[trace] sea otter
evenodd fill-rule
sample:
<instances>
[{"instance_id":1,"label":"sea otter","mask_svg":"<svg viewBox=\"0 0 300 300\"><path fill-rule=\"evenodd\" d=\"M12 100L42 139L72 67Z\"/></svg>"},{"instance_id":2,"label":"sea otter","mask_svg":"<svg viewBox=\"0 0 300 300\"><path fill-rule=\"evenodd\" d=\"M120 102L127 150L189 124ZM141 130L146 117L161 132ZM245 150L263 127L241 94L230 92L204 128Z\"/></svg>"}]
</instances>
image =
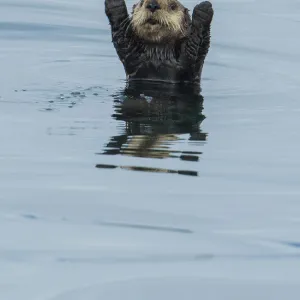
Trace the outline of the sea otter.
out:
<instances>
[{"instance_id":1,"label":"sea otter","mask_svg":"<svg viewBox=\"0 0 300 300\"><path fill-rule=\"evenodd\" d=\"M200 84L201 75L204 61L210 46L210 28L214 12L211 3L207 1L202 2L194 7L193 13L191 18L187 9L177 0L141 0L133 6L132 16L129 16L125 2L125 0L105 0L105 11L111 25L112 41L119 57L124 67L128 81L138 80L147 81L159 81L171 83L185 83Z\"/></svg>"}]
</instances>

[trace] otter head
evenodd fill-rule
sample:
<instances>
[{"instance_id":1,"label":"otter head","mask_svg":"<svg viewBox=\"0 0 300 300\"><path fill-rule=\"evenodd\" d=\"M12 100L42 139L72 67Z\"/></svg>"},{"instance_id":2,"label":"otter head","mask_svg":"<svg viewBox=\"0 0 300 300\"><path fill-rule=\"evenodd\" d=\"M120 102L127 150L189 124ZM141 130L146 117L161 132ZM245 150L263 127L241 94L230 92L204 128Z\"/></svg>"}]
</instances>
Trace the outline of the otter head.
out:
<instances>
[{"instance_id":1,"label":"otter head","mask_svg":"<svg viewBox=\"0 0 300 300\"><path fill-rule=\"evenodd\" d=\"M189 28L190 17L187 9L177 0L140 0L140 2L133 6L132 20L131 21L134 32L140 38L150 43L159 43L179 40L186 36Z\"/></svg>"}]
</instances>

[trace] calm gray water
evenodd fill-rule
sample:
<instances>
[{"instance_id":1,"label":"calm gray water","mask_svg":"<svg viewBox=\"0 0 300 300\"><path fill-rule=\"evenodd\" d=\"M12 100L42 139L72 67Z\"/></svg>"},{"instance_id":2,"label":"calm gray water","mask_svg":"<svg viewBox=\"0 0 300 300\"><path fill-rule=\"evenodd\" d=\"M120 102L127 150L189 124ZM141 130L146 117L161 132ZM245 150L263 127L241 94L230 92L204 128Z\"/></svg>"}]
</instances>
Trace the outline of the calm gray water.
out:
<instances>
[{"instance_id":1,"label":"calm gray water","mask_svg":"<svg viewBox=\"0 0 300 300\"><path fill-rule=\"evenodd\" d=\"M169 299L199 299L200 295L206 299L297 299L300 289L300 232L299 141L300 41L298 37L300 26L300 2L296 0L270 0L250 1L214 0L215 15L212 28L212 45L204 67L201 96L190 102L181 94L165 101L147 94L132 98L132 91L125 90L125 74L112 45L103 0L0 0L0 292L0 299L6 300ZM191 9L198 2L185 0L185 5Z\"/></svg>"}]
</instances>

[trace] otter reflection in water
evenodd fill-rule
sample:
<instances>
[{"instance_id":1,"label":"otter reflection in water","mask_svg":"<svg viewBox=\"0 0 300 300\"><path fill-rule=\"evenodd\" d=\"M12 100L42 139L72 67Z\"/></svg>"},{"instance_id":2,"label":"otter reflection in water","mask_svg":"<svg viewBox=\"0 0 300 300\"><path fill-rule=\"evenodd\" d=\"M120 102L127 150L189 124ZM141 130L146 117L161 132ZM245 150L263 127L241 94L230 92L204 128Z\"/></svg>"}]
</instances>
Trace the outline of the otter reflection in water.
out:
<instances>
[{"instance_id":1,"label":"otter reflection in water","mask_svg":"<svg viewBox=\"0 0 300 300\"><path fill-rule=\"evenodd\" d=\"M203 107L203 98L200 93L200 88L193 86L187 87L171 85L160 85L153 83L129 83L125 89L114 95L115 111L112 117L117 120L125 122L122 134L111 138L102 154L107 155L121 155L150 158L158 159L169 158L176 158L187 161L198 161L201 152L197 151L186 151L172 150L173 146L182 139L180 135L187 134L190 142L196 141L201 143L206 141L206 134L200 130L200 125L205 118L202 113ZM172 173L176 173L188 175L197 175L196 171L176 170L169 170L165 169L127 166L122 168L133 170ZM118 166L99 164L97 168L115 168Z\"/></svg>"}]
</instances>

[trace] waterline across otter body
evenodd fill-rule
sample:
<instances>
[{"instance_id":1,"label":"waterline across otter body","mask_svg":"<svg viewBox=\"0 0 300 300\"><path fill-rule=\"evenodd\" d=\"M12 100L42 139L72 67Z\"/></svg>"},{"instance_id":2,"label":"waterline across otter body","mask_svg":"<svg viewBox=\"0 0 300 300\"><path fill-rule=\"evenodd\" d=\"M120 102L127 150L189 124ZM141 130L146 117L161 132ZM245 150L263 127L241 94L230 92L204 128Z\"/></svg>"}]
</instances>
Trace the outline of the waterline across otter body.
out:
<instances>
[{"instance_id":1,"label":"waterline across otter body","mask_svg":"<svg viewBox=\"0 0 300 300\"><path fill-rule=\"evenodd\" d=\"M255 1L213 0L214 17L211 35L211 47L204 65L200 90L168 89L162 85L126 84L124 70L113 47L103 1L55 0L0 0L0 270L0 300L54 300L185 299L198 300L200 295L208 300L223 299L268 300L297 299L299 292L299 168L299 63L300 43L297 38L299 30L298 0L263 0ZM183 3L191 11L198 3L190 0ZM135 1L126 1L131 8Z\"/></svg>"}]
</instances>

